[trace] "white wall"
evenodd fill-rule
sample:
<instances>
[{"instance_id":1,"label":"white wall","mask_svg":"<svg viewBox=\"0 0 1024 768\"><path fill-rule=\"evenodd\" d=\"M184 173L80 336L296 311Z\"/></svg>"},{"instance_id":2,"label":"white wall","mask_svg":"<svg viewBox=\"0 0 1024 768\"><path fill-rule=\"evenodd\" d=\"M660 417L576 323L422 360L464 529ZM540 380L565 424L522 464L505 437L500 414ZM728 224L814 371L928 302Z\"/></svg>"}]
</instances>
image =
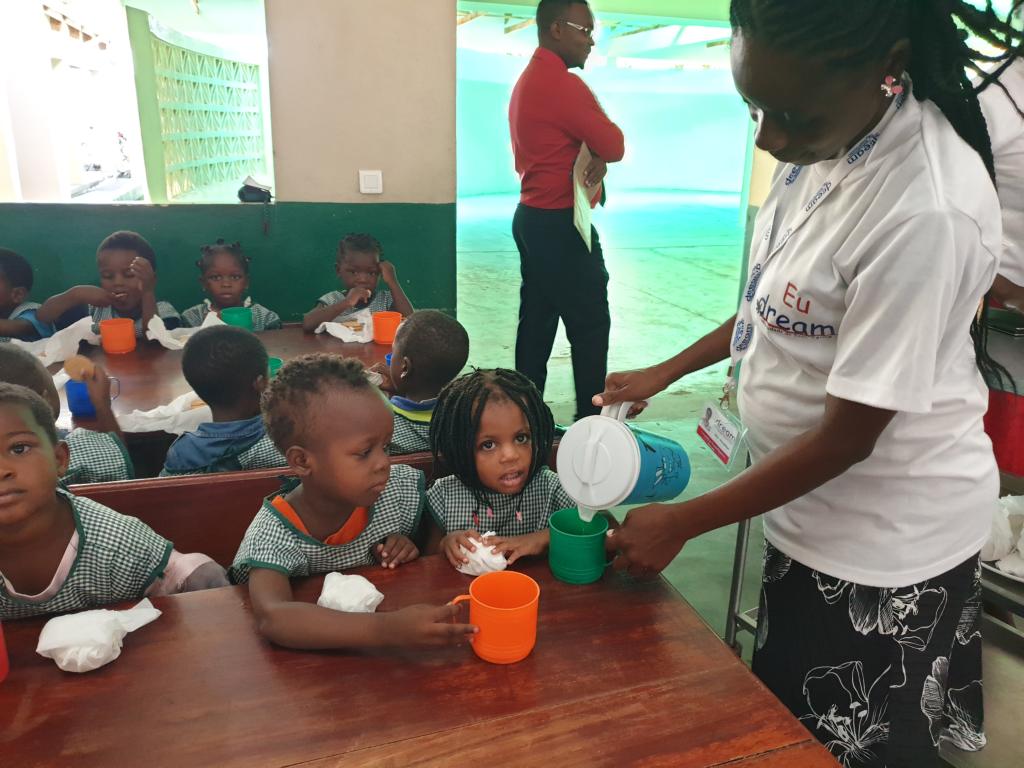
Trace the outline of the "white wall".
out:
<instances>
[{"instance_id":1,"label":"white wall","mask_svg":"<svg viewBox=\"0 0 1024 768\"><path fill-rule=\"evenodd\" d=\"M276 192L278 201L452 203L455 199L455 72L456 0L266 0L272 130L274 135ZM358 192L359 169L383 170L385 194L368 196Z\"/></svg>"}]
</instances>

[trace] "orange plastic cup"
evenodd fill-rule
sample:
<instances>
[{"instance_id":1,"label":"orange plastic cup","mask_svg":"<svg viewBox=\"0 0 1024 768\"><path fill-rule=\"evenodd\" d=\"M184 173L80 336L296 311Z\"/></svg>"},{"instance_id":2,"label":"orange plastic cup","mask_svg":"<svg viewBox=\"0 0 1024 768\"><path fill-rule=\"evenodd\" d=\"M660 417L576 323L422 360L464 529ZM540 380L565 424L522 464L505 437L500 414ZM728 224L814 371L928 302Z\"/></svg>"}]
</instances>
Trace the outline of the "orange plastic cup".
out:
<instances>
[{"instance_id":1,"label":"orange plastic cup","mask_svg":"<svg viewBox=\"0 0 1024 768\"><path fill-rule=\"evenodd\" d=\"M403 319L402 313L397 312L386 311L384 312L377 312L372 314L373 327L373 338L376 343L384 345L389 345L393 343L396 335L397 330Z\"/></svg>"},{"instance_id":2,"label":"orange plastic cup","mask_svg":"<svg viewBox=\"0 0 1024 768\"><path fill-rule=\"evenodd\" d=\"M540 588L536 581L522 573L507 570L478 576L470 585L469 594L454 598L452 604L470 600L470 622L480 629L471 642L477 656L486 661L497 664L511 664L526 658L535 647Z\"/></svg>"},{"instance_id":3,"label":"orange plastic cup","mask_svg":"<svg viewBox=\"0 0 1024 768\"><path fill-rule=\"evenodd\" d=\"M131 318L115 318L101 321L99 325L100 329L101 343L103 350L108 354L126 354L136 349L136 342L134 322Z\"/></svg>"}]
</instances>

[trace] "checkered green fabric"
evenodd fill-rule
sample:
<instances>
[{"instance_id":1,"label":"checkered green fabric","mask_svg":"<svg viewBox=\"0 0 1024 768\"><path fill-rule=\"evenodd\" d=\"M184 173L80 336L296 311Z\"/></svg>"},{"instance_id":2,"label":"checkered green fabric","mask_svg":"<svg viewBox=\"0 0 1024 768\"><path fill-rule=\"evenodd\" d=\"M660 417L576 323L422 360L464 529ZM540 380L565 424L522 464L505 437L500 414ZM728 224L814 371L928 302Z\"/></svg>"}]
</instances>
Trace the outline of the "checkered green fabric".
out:
<instances>
[{"instance_id":1,"label":"checkered green fabric","mask_svg":"<svg viewBox=\"0 0 1024 768\"><path fill-rule=\"evenodd\" d=\"M413 421L394 411L393 416L394 427L392 440L387 452L392 455L402 455L426 451L430 450L429 436L430 422L419 422Z\"/></svg>"},{"instance_id":2,"label":"checkered green fabric","mask_svg":"<svg viewBox=\"0 0 1024 768\"><path fill-rule=\"evenodd\" d=\"M70 457L68 469L62 480L66 485L120 481L134 479L134 468L125 445L117 435L77 428L65 435L63 439L68 444Z\"/></svg>"},{"instance_id":3,"label":"checkered green fabric","mask_svg":"<svg viewBox=\"0 0 1024 768\"><path fill-rule=\"evenodd\" d=\"M41 602L34 602L11 596L0 578L0 619L4 620L94 608L121 601L139 599L156 579L162 576L172 551L172 544L136 518L124 516L87 498L75 496L59 488L56 492L69 502L79 538L77 555L66 580L55 595Z\"/></svg>"},{"instance_id":4,"label":"checkered green fabric","mask_svg":"<svg viewBox=\"0 0 1024 768\"><path fill-rule=\"evenodd\" d=\"M278 571L290 577L297 577L342 570L373 564L372 548L394 533L411 537L416 529L422 512L424 480L423 473L405 465L393 465L385 491L370 510L367 528L354 541L338 546L328 545L300 532L271 505L274 498L297 487L297 480L288 482L281 492L268 496L247 531L235 557L229 575L233 583L246 583L251 569L260 568Z\"/></svg>"},{"instance_id":5,"label":"checkered green fabric","mask_svg":"<svg viewBox=\"0 0 1024 768\"><path fill-rule=\"evenodd\" d=\"M253 302L250 306L252 311L253 323L253 332L279 329L283 326L281 319L276 313L260 304ZM211 310L209 300L185 310L181 315L184 327L200 327Z\"/></svg>"},{"instance_id":6,"label":"checkered green fabric","mask_svg":"<svg viewBox=\"0 0 1024 768\"><path fill-rule=\"evenodd\" d=\"M99 323L105 320L123 317L111 307L98 307L90 305L88 310L93 320L93 333L99 333ZM156 313L159 318L181 320L180 316L176 309L168 302L157 301ZM145 339L145 329L142 324L142 318L137 318L134 322L136 338Z\"/></svg>"},{"instance_id":7,"label":"checkered green fabric","mask_svg":"<svg viewBox=\"0 0 1024 768\"><path fill-rule=\"evenodd\" d=\"M383 288L376 291L366 306L348 309L336 315L335 320L348 316L364 309L369 309L371 313L383 311L394 311L393 297L389 289ZM345 293L341 291L332 291L320 297L317 303L320 308L340 303L345 299Z\"/></svg>"},{"instance_id":8,"label":"checkered green fabric","mask_svg":"<svg viewBox=\"0 0 1024 768\"><path fill-rule=\"evenodd\" d=\"M287 461L268 436L264 435L253 445L234 455L228 454L221 457L216 463L206 467L191 469L183 471L167 469L166 464L158 475L162 477L171 477L217 473L222 472L253 470L283 467L287 467Z\"/></svg>"},{"instance_id":9,"label":"checkered green fabric","mask_svg":"<svg viewBox=\"0 0 1024 768\"><path fill-rule=\"evenodd\" d=\"M494 530L498 536L519 536L546 529L550 515L559 509L576 507L575 503L562 488L556 473L544 466L517 497L489 491L480 494L487 504L481 504L470 489L455 476L448 476L437 480L426 495L428 508L439 527L446 533L458 530L475 529L481 533Z\"/></svg>"}]
</instances>

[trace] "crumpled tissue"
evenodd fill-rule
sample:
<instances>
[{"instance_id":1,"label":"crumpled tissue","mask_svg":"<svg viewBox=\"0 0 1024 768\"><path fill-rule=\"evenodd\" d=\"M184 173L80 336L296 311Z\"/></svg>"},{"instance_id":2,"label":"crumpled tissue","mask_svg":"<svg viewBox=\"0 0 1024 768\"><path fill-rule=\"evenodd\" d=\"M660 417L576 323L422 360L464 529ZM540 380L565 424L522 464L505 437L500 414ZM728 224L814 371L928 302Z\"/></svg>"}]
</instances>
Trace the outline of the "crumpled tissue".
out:
<instances>
[{"instance_id":1,"label":"crumpled tissue","mask_svg":"<svg viewBox=\"0 0 1024 768\"><path fill-rule=\"evenodd\" d=\"M168 330L161 318L155 315L151 318L147 326L146 335L148 339L157 341L165 348L171 350L181 350L193 335L204 328L225 324L215 312L209 312L205 318L201 326L197 328L180 328Z\"/></svg>"},{"instance_id":2,"label":"crumpled tissue","mask_svg":"<svg viewBox=\"0 0 1024 768\"><path fill-rule=\"evenodd\" d=\"M460 549L469 562L459 566L457 570L467 575L477 576L492 572L505 570L507 566L507 561L503 553L492 551L492 547L479 540L473 538L469 539L477 549L471 553L460 545ZM482 535L485 540L496 535L494 531L489 531Z\"/></svg>"},{"instance_id":3,"label":"crumpled tissue","mask_svg":"<svg viewBox=\"0 0 1024 768\"><path fill-rule=\"evenodd\" d=\"M347 612L373 613L384 599L384 595L376 589L370 581L360 575L344 575L333 571L326 576L321 594L317 602L318 606L338 611Z\"/></svg>"},{"instance_id":4,"label":"crumpled tissue","mask_svg":"<svg viewBox=\"0 0 1024 768\"><path fill-rule=\"evenodd\" d=\"M146 411L134 410L129 414L118 416L119 424L124 432L153 432L162 431L177 435L196 430L201 423L213 421L211 408L206 404L198 405L201 401L192 390L172 400L169 404Z\"/></svg>"},{"instance_id":5,"label":"crumpled tissue","mask_svg":"<svg viewBox=\"0 0 1024 768\"><path fill-rule=\"evenodd\" d=\"M981 559L985 562L1006 559L1015 548L1021 548L1021 533L1024 526L1024 496L1009 496L1000 499L994 508L990 536L981 551Z\"/></svg>"},{"instance_id":6,"label":"crumpled tissue","mask_svg":"<svg viewBox=\"0 0 1024 768\"><path fill-rule=\"evenodd\" d=\"M93 330L93 321L91 317L86 317L59 331L49 338L31 342L12 339L10 343L14 344L26 350L37 357L46 366L63 362L78 353L80 342L85 341L94 346L100 345L100 338Z\"/></svg>"},{"instance_id":7,"label":"crumpled tissue","mask_svg":"<svg viewBox=\"0 0 1024 768\"><path fill-rule=\"evenodd\" d=\"M373 330L372 315L369 309L364 309L345 317L345 322L324 322L317 327L315 334L326 333L344 342L355 343L367 343L373 341ZM361 324L362 328L358 331L352 329L346 323Z\"/></svg>"},{"instance_id":8,"label":"crumpled tissue","mask_svg":"<svg viewBox=\"0 0 1024 768\"><path fill-rule=\"evenodd\" d=\"M150 623L161 615L161 611L153 607L147 598L130 609L117 611L102 609L55 617L47 622L41 631L36 651L41 656L53 659L60 669L70 672L88 672L110 663L120 656L124 635Z\"/></svg>"}]
</instances>

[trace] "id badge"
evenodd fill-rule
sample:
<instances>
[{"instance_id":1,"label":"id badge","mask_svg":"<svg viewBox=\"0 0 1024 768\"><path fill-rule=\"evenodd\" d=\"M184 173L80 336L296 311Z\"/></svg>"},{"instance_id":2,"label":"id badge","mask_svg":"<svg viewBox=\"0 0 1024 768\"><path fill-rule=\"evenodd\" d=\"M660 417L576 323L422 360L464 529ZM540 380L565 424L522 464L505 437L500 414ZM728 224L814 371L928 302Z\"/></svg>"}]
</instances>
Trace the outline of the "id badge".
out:
<instances>
[{"instance_id":1,"label":"id badge","mask_svg":"<svg viewBox=\"0 0 1024 768\"><path fill-rule=\"evenodd\" d=\"M708 446L721 463L731 471L741 470L746 467L747 461L746 429L736 417L713 401L706 401L703 407L703 414L697 425L697 434Z\"/></svg>"}]
</instances>

